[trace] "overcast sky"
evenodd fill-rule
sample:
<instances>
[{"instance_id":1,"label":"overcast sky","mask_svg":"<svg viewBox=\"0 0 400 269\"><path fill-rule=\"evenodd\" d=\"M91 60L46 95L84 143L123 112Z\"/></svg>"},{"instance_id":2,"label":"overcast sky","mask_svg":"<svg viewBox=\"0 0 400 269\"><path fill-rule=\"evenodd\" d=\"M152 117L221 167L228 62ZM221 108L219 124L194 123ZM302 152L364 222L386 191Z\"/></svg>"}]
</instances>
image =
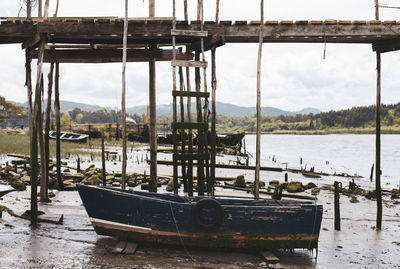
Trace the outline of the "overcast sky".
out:
<instances>
[{"instance_id":1,"label":"overcast sky","mask_svg":"<svg viewBox=\"0 0 400 269\"><path fill-rule=\"evenodd\" d=\"M375 104L376 74L375 53L372 52L371 45L339 44L326 44L326 60L323 59L324 44L264 44L262 66L262 106L272 106L287 110L297 110L308 107L318 108L324 111L362 105ZM61 99L105 106L120 107L122 64L61 64L60 85ZM256 80L257 44L229 44L217 49L217 73L218 79L217 100L244 106L254 106L256 102ZM374 19L374 0L265 0L265 20L323 20L327 19L370 20ZM26 102L26 90L24 86L24 54L19 45L0 45L0 94L10 101ZM85 0L60 0L59 16L123 16L125 1ZM382 103L399 103L400 77L400 52L383 53L382 60ZM148 104L148 63L128 63L127 72L127 107ZM259 0L220 0L220 20L259 20ZM172 74L170 63L160 61L157 65L157 104L171 104ZM14 17L18 14L22 0L0 0L0 17ZM129 17L147 17L148 0L130 0ZM172 13L172 0L156 0L156 17L170 17ZM381 20L399 20L400 9L381 9ZM215 15L215 0L205 0L205 20L213 20ZM189 19L195 19L197 0L189 0ZM400 0L380 0L381 5L400 6ZM178 10L178 19L183 19L182 0L177 0ZM50 14L54 12L55 0L50 0L51 5ZM20 16L26 16L25 10L20 10ZM209 60L211 53L206 53ZM44 68L47 75L48 66Z\"/></svg>"}]
</instances>

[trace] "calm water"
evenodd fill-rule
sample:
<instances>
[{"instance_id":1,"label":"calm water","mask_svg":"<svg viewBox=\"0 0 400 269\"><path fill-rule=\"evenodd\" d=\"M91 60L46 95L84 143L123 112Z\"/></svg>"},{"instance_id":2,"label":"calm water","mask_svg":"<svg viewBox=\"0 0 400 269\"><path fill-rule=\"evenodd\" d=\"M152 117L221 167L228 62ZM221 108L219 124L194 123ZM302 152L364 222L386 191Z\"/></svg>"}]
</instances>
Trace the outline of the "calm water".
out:
<instances>
[{"instance_id":1,"label":"calm water","mask_svg":"<svg viewBox=\"0 0 400 269\"><path fill-rule=\"evenodd\" d=\"M334 135L262 135L261 140L261 158L265 165L271 164L272 157L275 156L277 163L281 164L290 168L300 168L300 158L302 158L302 166L307 165L307 169L315 166L315 171L322 171L330 173L340 173L357 174L369 179L371 167L375 160L375 135ZM389 183L394 187L399 185L400 177L400 135L382 135L381 142L381 162L382 178L383 184ZM255 156L255 135L246 135L245 139L247 151Z\"/></svg>"}]
</instances>

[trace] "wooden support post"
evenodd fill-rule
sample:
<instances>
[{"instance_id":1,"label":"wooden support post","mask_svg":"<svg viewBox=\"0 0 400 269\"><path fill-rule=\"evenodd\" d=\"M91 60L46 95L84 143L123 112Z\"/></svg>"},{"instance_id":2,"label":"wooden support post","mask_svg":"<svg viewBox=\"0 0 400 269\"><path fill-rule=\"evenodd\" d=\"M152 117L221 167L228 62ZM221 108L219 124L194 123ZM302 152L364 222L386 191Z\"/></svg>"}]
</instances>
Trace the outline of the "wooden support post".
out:
<instances>
[{"instance_id":1,"label":"wooden support post","mask_svg":"<svg viewBox=\"0 0 400 269\"><path fill-rule=\"evenodd\" d=\"M127 159L126 152L127 148L126 141L126 112L125 103L126 81L126 69L127 47L127 41L128 19L128 0L125 0L125 12L124 23L123 46L123 59L122 82L122 138L123 142L122 153L122 189L126 189L126 163ZM103 182L104 184L104 180L103 178Z\"/></svg>"},{"instance_id":2,"label":"wooden support post","mask_svg":"<svg viewBox=\"0 0 400 269\"><path fill-rule=\"evenodd\" d=\"M49 142L50 121L51 113L51 101L52 95L53 79L54 67L54 63L50 63L50 70L48 76L48 86L47 105L46 110L45 129L45 133L44 137L45 139L45 144L46 176L46 190L45 188L46 193L46 197L48 200L48 190L49 170L49 156L50 154L49 149L50 151Z\"/></svg>"},{"instance_id":3,"label":"wooden support post","mask_svg":"<svg viewBox=\"0 0 400 269\"><path fill-rule=\"evenodd\" d=\"M256 148L256 165L255 174L254 195L255 199L259 199L259 187L260 165L260 149L261 127L261 60L262 56L263 36L263 32L264 10L264 0L261 0L261 5L260 9L261 15L261 21L259 33L259 47L258 51L257 72L257 125Z\"/></svg>"},{"instance_id":4,"label":"wooden support post","mask_svg":"<svg viewBox=\"0 0 400 269\"><path fill-rule=\"evenodd\" d=\"M220 0L216 0L216 13L215 22L218 23L219 23L219 6Z\"/></svg>"},{"instance_id":5,"label":"wooden support post","mask_svg":"<svg viewBox=\"0 0 400 269\"><path fill-rule=\"evenodd\" d=\"M102 130L101 142L102 158L102 178L103 186L106 186L106 172L105 155L104 138L104 130Z\"/></svg>"},{"instance_id":6,"label":"wooden support post","mask_svg":"<svg viewBox=\"0 0 400 269\"><path fill-rule=\"evenodd\" d=\"M40 96L41 94L41 87L42 69L44 49L45 44L43 40L41 40L39 48L39 56L37 64L37 71L35 91L35 98L34 109L32 117L32 132L30 144L31 180L31 215L30 213L31 221L31 226L37 226L37 215L38 211L37 200L37 188L38 166L38 161L37 157L38 149L37 145L38 131L38 125L40 113L40 106L41 100Z\"/></svg>"},{"instance_id":7,"label":"wooden support post","mask_svg":"<svg viewBox=\"0 0 400 269\"><path fill-rule=\"evenodd\" d=\"M381 101L381 54L377 50L376 54L377 70L377 78L376 101L376 150L375 163L376 161L375 170L375 180L377 200L377 210L376 229L381 231L382 227L382 201L381 178L381 162L380 158L381 152L381 123L380 119ZM375 0L375 19L379 21L379 1Z\"/></svg>"},{"instance_id":8,"label":"wooden support post","mask_svg":"<svg viewBox=\"0 0 400 269\"><path fill-rule=\"evenodd\" d=\"M193 195L193 160L188 160L187 178L188 180L187 185L188 183L187 189L188 187L188 194L191 198ZM189 128L188 135L188 150L189 152L193 152L193 130ZM187 98L187 107L188 121L192 123L191 98L189 95ZM186 81L187 91L189 92L191 91L190 74L190 68L186 66ZM187 21L189 20L188 15L188 11L187 0L184 0L184 20ZM190 51L186 51L186 53L191 53Z\"/></svg>"},{"instance_id":9,"label":"wooden support post","mask_svg":"<svg viewBox=\"0 0 400 269\"><path fill-rule=\"evenodd\" d=\"M80 158L78 155L77 162L77 173L80 173L81 172L80 163Z\"/></svg>"},{"instance_id":10,"label":"wooden support post","mask_svg":"<svg viewBox=\"0 0 400 269\"><path fill-rule=\"evenodd\" d=\"M210 185L209 190L212 196L213 194L214 196L215 175L216 155L216 89L217 85L216 74L216 48L211 49L212 73L212 113L211 134L211 162L210 181Z\"/></svg>"},{"instance_id":11,"label":"wooden support post","mask_svg":"<svg viewBox=\"0 0 400 269\"><path fill-rule=\"evenodd\" d=\"M172 127L173 133L172 132L173 138L173 181L174 193L177 194L178 192L178 176L177 157L178 153L177 148L178 148L177 133L177 129ZM173 96L173 123L177 123L177 110L176 106L177 104L176 100L176 96ZM172 25L173 29L176 29L176 4L175 0L173 0L173 20ZM177 88L176 81L176 66L173 66L172 72L173 78L173 90L175 93ZM175 53L176 45L176 37L172 35L173 62L174 61L176 60L176 51Z\"/></svg>"},{"instance_id":12,"label":"wooden support post","mask_svg":"<svg viewBox=\"0 0 400 269\"><path fill-rule=\"evenodd\" d=\"M38 2L38 17L42 17L42 0L37 0Z\"/></svg>"},{"instance_id":13,"label":"wooden support post","mask_svg":"<svg viewBox=\"0 0 400 269\"><path fill-rule=\"evenodd\" d=\"M186 164L186 160L181 160L182 170L182 176L184 188L184 192L187 192L187 183ZM179 73L180 91L182 92L184 91L184 87L183 68L179 66ZM180 95L180 106L181 122L185 122L184 111L184 100L183 102L184 97ZM183 130L181 130L181 151L183 155L185 152L185 148L186 132Z\"/></svg>"},{"instance_id":14,"label":"wooden support post","mask_svg":"<svg viewBox=\"0 0 400 269\"><path fill-rule=\"evenodd\" d=\"M204 162L203 160L199 160L197 166L198 189L198 195L200 196L204 196ZM203 146L204 138L203 140L204 134L204 130L205 129L201 128L198 131L197 140L198 154L203 154L204 152ZM200 97L196 97L196 104L197 122L200 122L199 123L203 121L202 116L202 112L201 101ZM195 82L196 92L200 92L201 90L200 77L200 68L195 68ZM198 61L200 60L200 53L196 51L195 56L195 60Z\"/></svg>"},{"instance_id":15,"label":"wooden support post","mask_svg":"<svg viewBox=\"0 0 400 269\"><path fill-rule=\"evenodd\" d=\"M47 20L49 11L49 0L45 0L44 16L44 19Z\"/></svg>"},{"instance_id":16,"label":"wooden support post","mask_svg":"<svg viewBox=\"0 0 400 269\"><path fill-rule=\"evenodd\" d=\"M198 1L197 6L197 20L199 21L201 20L203 0L198 0L197 3Z\"/></svg>"},{"instance_id":17,"label":"wooden support post","mask_svg":"<svg viewBox=\"0 0 400 269\"><path fill-rule=\"evenodd\" d=\"M149 137L150 141L150 179L149 190L152 192L157 192L157 134L156 111L156 67L155 60L153 57L149 62L149 93L150 115L150 133ZM155 17L155 0L149 0L149 17ZM156 49L156 45L150 45L150 49Z\"/></svg>"},{"instance_id":18,"label":"wooden support post","mask_svg":"<svg viewBox=\"0 0 400 269\"><path fill-rule=\"evenodd\" d=\"M340 222L341 221L340 216L340 193L339 195L340 189L339 182L335 181L334 184L334 214L335 222L334 224L335 230L341 231Z\"/></svg>"},{"instance_id":19,"label":"wooden support post","mask_svg":"<svg viewBox=\"0 0 400 269\"><path fill-rule=\"evenodd\" d=\"M27 5L26 9L27 13L27 19L30 20L31 18L31 0L26 0L26 5Z\"/></svg>"},{"instance_id":20,"label":"wooden support post","mask_svg":"<svg viewBox=\"0 0 400 269\"><path fill-rule=\"evenodd\" d=\"M59 63L56 63L55 70L55 99L54 103L56 115L56 162L57 180L60 191L64 189L62 177L61 172L61 145L60 138L61 132L60 115L60 111L59 90Z\"/></svg>"},{"instance_id":21,"label":"wooden support post","mask_svg":"<svg viewBox=\"0 0 400 269\"><path fill-rule=\"evenodd\" d=\"M31 60L27 55L27 50L26 53L26 80L25 85L27 88L28 108L27 106L29 125L29 133L31 139L32 133L32 122L33 124L32 117L32 88L31 69Z\"/></svg>"},{"instance_id":22,"label":"wooden support post","mask_svg":"<svg viewBox=\"0 0 400 269\"><path fill-rule=\"evenodd\" d=\"M38 132L40 151L40 201L42 202L46 202L49 200L46 196L47 182L46 177L47 179L47 174L46 157L44 140L43 127L43 118L42 109L41 92L43 91L44 87L44 83L43 74L41 74L40 93L40 98L38 118L38 123L37 121L38 128Z\"/></svg>"},{"instance_id":23,"label":"wooden support post","mask_svg":"<svg viewBox=\"0 0 400 269\"><path fill-rule=\"evenodd\" d=\"M373 179L374 165L374 164L373 162L371 169L370 176L370 180L372 183Z\"/></svg>"}]
</instances>

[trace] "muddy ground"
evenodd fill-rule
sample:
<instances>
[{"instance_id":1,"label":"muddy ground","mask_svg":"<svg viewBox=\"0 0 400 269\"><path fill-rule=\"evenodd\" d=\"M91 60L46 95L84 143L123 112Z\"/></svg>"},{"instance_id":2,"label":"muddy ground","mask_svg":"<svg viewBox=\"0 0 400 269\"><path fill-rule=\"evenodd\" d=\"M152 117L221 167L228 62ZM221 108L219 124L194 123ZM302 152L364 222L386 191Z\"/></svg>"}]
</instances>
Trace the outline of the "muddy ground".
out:
<instances>
[{"instance_id":1,"label":"muddy ground","mask_svg":"<svg viewBox=\"0 0 400 269\"><path fill-rule=\"evenodd\" d=\"M259 254L212 252L189 249L188 250L140 245L134 255L111 254L111 250L117 242L115 238L98 236L94 231L80 199L76 191L64 192L54 191L55 195L50 204L39 203L39 210L46 213L40 217L56 220L64 213L64 221L62 225L42 223L36 230L29 227L29 221L11 216L4 212L0 227L0 268L265 268L269 267ZM341 207L342 227L341 231L334 231L333 214L333 192L322 189L316 202L324 205L324 215L320 233L318 253L305 250L286 251L275 251L283 268L400 268L400 205L388 196L384 196L383 221L383 231L375 231L376 202L357 195L358 203L351 203L349 197L341 195ZM30 191L29 186L26 191L11 193L0 199L0 205L5 205L19 215L29 209ZM289 178L307 183L311 181L320 186L338 180L343 181L343 186L348 185L349 178L325 177L318 179L308 179L299 174L290 173ZM217 170L217 176L236 176L242 174L248 179L254 178L252 171L226 170ZM284 174L275 172L261 172L261 178L266 182L275 179L283 180ZM128 172L149 170L147 164L128 164ZM217 189L217 194L251 196L241 191ZM356 182L364 188L372 188L374 184L364 179L356 179ZM172 167L159 166L158 174L172 174ZM109 163L109 169L118 170L118 163ZM89 161L82 165L90 166ZM9 187L1 185L1 189Z\"/></svg>"}]
</instances>

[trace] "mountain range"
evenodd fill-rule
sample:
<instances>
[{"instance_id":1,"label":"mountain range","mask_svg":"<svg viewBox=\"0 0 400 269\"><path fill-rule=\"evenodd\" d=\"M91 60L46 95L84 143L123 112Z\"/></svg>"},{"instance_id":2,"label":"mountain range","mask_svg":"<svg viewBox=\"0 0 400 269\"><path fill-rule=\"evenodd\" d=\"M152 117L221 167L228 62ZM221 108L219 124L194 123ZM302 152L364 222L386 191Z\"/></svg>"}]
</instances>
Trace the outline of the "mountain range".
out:
<instances>
[{"instance_id":1,"label":"mountain range","mask_svg":"<svg viewBox=\"0 0 400 269\"><path fill-rule=\"evenodd\" d=\"M217 114L221 115L230 116L248 116L256 114L256 107L250 107L240 106L228 103L216 102ZM301 110L295 111L288 111L273 107L262 107L261 110L263 116L277 116L281 115L288 116L292 116L298 114L308 115L309 113L317 114L321 112L319 109L313 108L305 108ZM92 111L102 108L101 106L75 102L65 101L60 101L60 108L61 112L64 112L78 108L82 110L91 112ZM172 104L162 104L157 106L157 115L167 115L172 114ZM144 105L128 107L127 106L126 110L128 114L146 114L146 106ZM192 112L195 112L196 107L196 103L194 101L192 104ZM103 107L107 110L114 110L117 108L107 107ZM47 101L45 99L43 105L44 108ZM26 107L27 103L25 102L24 104L20 104Z\"/></svg>"}]
</instances>

